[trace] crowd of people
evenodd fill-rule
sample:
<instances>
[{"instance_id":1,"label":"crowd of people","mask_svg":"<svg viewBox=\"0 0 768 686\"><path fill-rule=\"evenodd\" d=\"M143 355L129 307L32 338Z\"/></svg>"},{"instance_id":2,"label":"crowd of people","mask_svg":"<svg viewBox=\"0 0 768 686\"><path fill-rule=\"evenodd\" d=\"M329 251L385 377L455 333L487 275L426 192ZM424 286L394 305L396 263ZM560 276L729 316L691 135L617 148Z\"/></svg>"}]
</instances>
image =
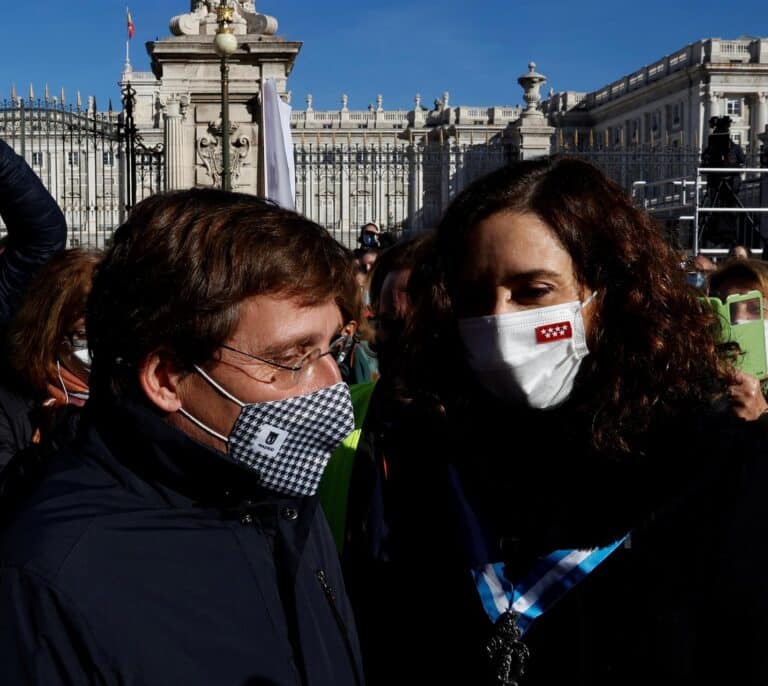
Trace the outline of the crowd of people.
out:
<instances>
[{"instance_id":1,"label":"crowd of people","mask_svg":"<svg viewBox=\"0 0 768 686\"><path fill-rule=\"evenodd\" d=\"M768 555L768 406L761 385L768 373L763 307L768 267L737 250L718 266L701 256L683 259L658 226L594 166L570 157L518 162L478 179L454 199L434 231L398 240L372 223L361 227L358 250L348 251L320 226L291 211L250 195L199 188L156 195L135 206L104 253L63 249L67 231L60 210L22 159L0 142L0 209L9 237L0 259L0 320L3 324L0 411L0 681L4 684L449 685L768 684L768 586L763 571Z\"/></svg>"}]
</instances>

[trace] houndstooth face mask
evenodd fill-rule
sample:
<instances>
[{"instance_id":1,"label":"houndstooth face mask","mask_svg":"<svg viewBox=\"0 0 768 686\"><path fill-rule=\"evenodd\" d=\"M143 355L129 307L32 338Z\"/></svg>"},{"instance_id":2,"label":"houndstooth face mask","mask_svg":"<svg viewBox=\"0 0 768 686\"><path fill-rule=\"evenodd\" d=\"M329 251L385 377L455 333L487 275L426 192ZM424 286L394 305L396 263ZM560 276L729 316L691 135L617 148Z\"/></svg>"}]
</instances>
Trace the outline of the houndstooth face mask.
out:
<instances>
[{"instance_id":1,"label":"houndstooth face mask","mask_svg":"<svg viewBox=\"0 0 768 686\"><path fill-rule=\"evenodd\" d=\"M354 429L354 412L347 384L339 383L312 393L274 401L246 404L235 398L200 368L195 367L196 371L224 396L241 407L240 413L228 437L221 435L181 408L180 412L206 432L227 443L229 456L255 471L266 488L285 494L299 496L315 495L323 473L332 453L346 436Z\"/></svg>"}]
</instances>

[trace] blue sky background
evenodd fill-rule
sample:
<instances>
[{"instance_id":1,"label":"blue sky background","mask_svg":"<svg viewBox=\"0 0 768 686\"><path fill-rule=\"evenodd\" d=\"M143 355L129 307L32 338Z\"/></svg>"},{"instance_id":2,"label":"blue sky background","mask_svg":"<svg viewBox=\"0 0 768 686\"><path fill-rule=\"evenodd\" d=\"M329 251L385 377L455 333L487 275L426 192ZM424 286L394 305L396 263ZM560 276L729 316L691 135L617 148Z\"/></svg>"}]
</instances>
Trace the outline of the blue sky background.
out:
<instances>
[{"instance_id":1,"label":"blue sky background","mask_svg":"<svg viewBox=\"0 0 768 686\"><path fill-rule=\"evenodd\" d=\"M305 94L312 92L316 109L338 109L342 92L348 93L350 109L364 109L381 92L386 109L410 109L417 91L426 106L448 89L453 104L482 105L513 105L521 102L521 90L515 81L532 58L549 80L544 89L593 90L697 39L708 37L768 36L768 3L764 0L673 2L656 0L610 3L593 0L507 0L416 2L393 0L378 5L357 0L338 0L325 4L305 0L256 0L257 10L278 17L279 35L305 43L289 81L294 107L303 107ZM18 4L4 0L0 36L0 97L7 98L14 82L19 93L27 93L31 81L38 96L47 82L56 95L63 86L71 103L77 90L96 97L100 110L111 96L117 109L119 97L117 85L125 54L125 3L114 0L31 0ZM131 47L134 70L150 69L144 42L169 35L168 19L189 9L189 0L133 0L129 5L137 28Z\"/></svg>"}]
</instances>

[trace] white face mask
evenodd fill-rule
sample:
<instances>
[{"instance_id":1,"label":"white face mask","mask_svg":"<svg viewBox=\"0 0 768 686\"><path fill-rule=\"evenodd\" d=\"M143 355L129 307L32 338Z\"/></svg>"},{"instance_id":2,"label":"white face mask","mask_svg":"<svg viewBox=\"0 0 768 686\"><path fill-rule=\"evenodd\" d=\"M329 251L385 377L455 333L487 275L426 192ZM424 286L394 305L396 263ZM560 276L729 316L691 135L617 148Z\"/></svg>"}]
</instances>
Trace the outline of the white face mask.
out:
<instances>
[{"instance_id":1,"label":"white face mask","mask_svg":"<svg viewBox=\"0 0 768 686\"><path fill-rule=\"evenodd\" d=\"M90 352L87 347L82 349L77 349L73 350L72 355L80 361L87 370L90 370L91 364L91 359Z\"/></svg>"},{"instance_id":2,"label":"white face mask","mask_svg":"<svg viewBox=\"0 0 768 686\"><path fill-rule=\"evenodd\" d=\"M588 353L582 310L594 297L594 292L583 304L578 301L507 314L463 319L459 320L459 332L468 352L468 361L478 380L486 389L503 399L528 403L533 408L551 407L566 400L570 394L582 360Z\"/></svg>"}]
</instances>

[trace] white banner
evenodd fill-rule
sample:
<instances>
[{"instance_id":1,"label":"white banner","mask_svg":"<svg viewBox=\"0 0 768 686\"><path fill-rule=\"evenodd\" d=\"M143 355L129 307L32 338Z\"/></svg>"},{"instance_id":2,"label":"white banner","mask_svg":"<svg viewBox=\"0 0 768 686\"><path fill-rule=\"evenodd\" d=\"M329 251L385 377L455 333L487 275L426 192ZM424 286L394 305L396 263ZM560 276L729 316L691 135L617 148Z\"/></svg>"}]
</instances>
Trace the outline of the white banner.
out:
<instances>
[{"instance_id":1,"label":"white banner","mask_svg":"<svg viewBox=\"0 0 768 686\"><path fill-rule=\"evenodd\" d=\"M262 97L262 114L263 168L265 176L264 189L265 197L272 200L284 208L295 209L295 168L293 146L290 124L291 107L279 97L274 79L267 79L263 82Z\"/></svg>"}]
</instances>

